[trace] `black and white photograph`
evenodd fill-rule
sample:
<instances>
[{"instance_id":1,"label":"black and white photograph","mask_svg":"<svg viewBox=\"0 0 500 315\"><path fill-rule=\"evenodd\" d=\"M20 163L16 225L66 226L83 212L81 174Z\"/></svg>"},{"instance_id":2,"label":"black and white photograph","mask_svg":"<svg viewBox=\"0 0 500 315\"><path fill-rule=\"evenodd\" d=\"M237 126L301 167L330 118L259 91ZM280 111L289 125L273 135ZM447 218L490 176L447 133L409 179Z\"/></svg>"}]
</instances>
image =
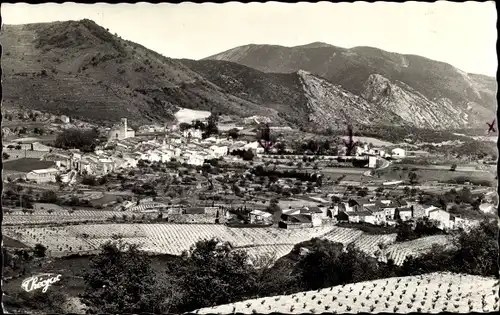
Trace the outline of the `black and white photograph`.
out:
<instances>
[{"instance_id":1,"label":"black and white photograph","mask_svg":"<svg viewBox=\"0 0 500 315\"><path fill-rule=\"evenodd\" d=\"M494 1L438 2L203 3L93 3L1 3L2 147L2 311L6 314L216 314L495 313L499 311L499 269L497 73L497 9Z\"/></svg>"}]
</instances>

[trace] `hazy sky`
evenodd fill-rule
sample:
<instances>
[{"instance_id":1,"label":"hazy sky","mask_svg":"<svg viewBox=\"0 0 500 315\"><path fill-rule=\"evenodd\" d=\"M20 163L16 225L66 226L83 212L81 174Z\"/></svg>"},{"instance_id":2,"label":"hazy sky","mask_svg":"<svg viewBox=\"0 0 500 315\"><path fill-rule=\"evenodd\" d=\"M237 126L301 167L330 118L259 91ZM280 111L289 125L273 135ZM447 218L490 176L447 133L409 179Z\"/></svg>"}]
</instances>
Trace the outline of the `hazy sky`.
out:
<instances>
[{"instance_id":1,"label":"hazy sky","mask_svg":"<svg viewBox=\"0 0 500 315\"><path fill-rule=\"evenodd\" d=\"M233 2L226 4L149 4L145 3L112 5L108 4L76 4L72 3L31 5L25 4L2 4L2 18L4 24L19 24L69 20L90 19L126 39L139 43L168 57L198 59L238 46L252 43L292 46L321 41L340 47L371 46L398 53L414 54L449 63L464 71L495 76L497 67L496 44L496 10L494 2L472 2L458 3L439 1L435 3L406 2L402 3L333 3L324 2L313 4L308 3L288 4L274 2L245 4Z\"/></svg>"}]
</instances>

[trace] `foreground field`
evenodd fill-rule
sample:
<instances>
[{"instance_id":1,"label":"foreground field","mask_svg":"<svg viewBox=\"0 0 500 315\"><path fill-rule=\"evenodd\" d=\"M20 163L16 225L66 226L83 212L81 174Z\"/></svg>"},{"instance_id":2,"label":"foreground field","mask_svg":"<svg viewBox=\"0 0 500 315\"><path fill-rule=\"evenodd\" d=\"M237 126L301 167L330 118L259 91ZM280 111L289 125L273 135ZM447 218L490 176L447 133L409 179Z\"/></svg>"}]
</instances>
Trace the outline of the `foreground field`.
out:
<instances>
[{"instance_id":1,"label":"foreground field","mask_svg":"<svg viewBox=\"0 0 500 315\"><path fill-rule=\"evenodd\" d=\"M427 313L450 312L456 313L479 312L493 312L499 310L499 289L498 280L476 276L448 273L433 273L429 274L409 277L391 278L357 283L282 296L267 297L207 308L200 309L194 312L199 314L262 313L279 313L296 314L329 312L334 313L356 313L360 312L373 313L383 312L392 313L405 313L416 312Z\"/></svg>"}]
</instances>

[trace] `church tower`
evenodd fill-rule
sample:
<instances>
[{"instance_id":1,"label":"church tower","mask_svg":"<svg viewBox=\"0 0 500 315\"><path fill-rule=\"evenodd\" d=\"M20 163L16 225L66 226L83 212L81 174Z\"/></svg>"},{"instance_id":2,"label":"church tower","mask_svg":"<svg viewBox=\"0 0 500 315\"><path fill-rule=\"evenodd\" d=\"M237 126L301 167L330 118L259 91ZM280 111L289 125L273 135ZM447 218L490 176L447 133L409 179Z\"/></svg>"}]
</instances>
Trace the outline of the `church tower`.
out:
<instances>
[{"instance_id":1,"label":"church tower","mask_svg":"<svg viewBox=\"0 0 500 315\"><path fill-rule=\"evenodd\" d=\"M127 122L127 118L121 118L120 127L120 135L122 139L127 138L127 133L128 129Z\"/></svg>"}]
</instances>

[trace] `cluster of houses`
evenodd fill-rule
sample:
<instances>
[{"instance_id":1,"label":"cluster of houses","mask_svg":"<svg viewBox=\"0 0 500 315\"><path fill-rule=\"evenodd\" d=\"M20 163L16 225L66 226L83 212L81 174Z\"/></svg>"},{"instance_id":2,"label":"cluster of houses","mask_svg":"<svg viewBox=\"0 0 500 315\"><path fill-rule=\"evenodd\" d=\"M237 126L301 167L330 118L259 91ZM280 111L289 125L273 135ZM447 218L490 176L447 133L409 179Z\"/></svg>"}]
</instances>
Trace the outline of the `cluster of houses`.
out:
<instances>
[{"instance_id":1,"label":"cluster of houses","mask_svg":"<svg viewBox=\"0 0 500 315\"><path fill-rule=\"evenodd\" d=\"M279 204L282 209L278 221L278 227L288 229L305 228L336 224L337 222L364 223L383 226L387 225L392 226L396 225L398 218L405 222L412 221L419 218L426 218L437 223L437 227L443 230L451 230L460 228L467 229L479 223L479 221L460 217L442 209L432 206L425 207L414 202L408 202L404 200L391 198L367 199L351 199L334 203L315 197L303 197L301 198L291 198L280 200ZM276 223L276 217L263 209L256 208L249 212L250 223L257 224L269 224Z\"/></svg>"},{"instance_id":2,"label":"cluster of houses","mask_svg":"<svg viewBox=\"0 0 500 315\"><path fill-rule=\"evenodd\" d=\"M64 150L54 148L37 143L31 144L19 153L24 156L16 156L16 160L22 159L26 160L24 164L31 164L27 159L50 162L48 167L38 168L34 165L33 169L23 172L11 173L19 177L41 183L46 182L54 182L58 174L62 175L74 170L80 175L84 174L101 176L119 169L125 169L136 168L140 160L152 162L168 162L173 160L191 165L200 166L207 160L223 158L228 158L231 152L237 150L251 150L259 154L263 150L258 142L238 141L231 139L211 137L202 140L201 131L193 128L180 132L170 131L161 135L137 136L134 130L127 127L127 119L122 119L120 125L110 130L108 136L108 141L105 145L96 148L94 152L84 153L76 149ZM37 156L31 157L30 153L36 148ZM231 156L234 160L238 158Z\"/></svg>"},{"instance_id":3,"label":"cluster of houses","mask_svg":"<svg viewBox=\"0 0 500 315\"><path fill-rule=\"evenodd\" d=\"M437 223L438 228L445 230L451 230L459 228L466 229L474 225L478 224L479 221L462 218L438 207L432 206L425 207L415 202L410 202L400 199L388 199L350 199L347 201L343 201L333 205L331 215L335 216L340 220L356 223L364 222L376 225L395 225L399 217L403 222L421 218L427 218Z\"/></svg>"},{"instance_id":4,"label":"cluster of houses","mask_svg":"<svg viewBox=\"0 0 500 315\"><path fill-rule=\"evenodd\" d=\"M390 150L390 152L385 151L384 149L373 147L370 148L367 144L362 145L364 146L357 146L356 149L355 154L359 156L367 155L370 156L379 156L385 158L389 158L400 159L405 157L406 156L406 152L404 149L400 148L394 148Z\"/></svg>"}]
</instances>

